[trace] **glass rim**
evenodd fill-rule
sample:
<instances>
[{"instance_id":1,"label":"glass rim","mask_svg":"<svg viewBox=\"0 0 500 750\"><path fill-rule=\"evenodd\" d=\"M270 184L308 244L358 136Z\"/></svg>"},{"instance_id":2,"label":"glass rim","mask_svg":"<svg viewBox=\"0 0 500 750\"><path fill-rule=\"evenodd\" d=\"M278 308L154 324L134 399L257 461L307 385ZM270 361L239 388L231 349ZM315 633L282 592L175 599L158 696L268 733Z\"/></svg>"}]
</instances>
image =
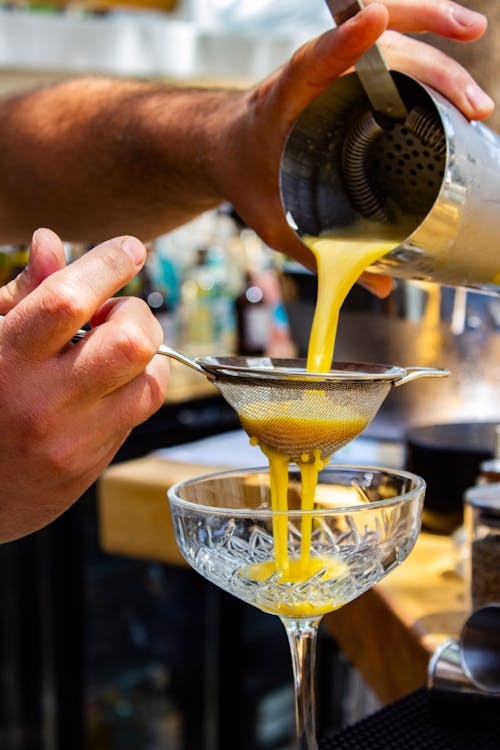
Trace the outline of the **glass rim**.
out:
<instances>
[{"instance_id":1,"label":"glass rim","mask_svg":"<svg viewBox=\"0 0 500 750\"><path fill-rule=\"evenodd\" d=\"M309 510L298 509L273 511L270 507L266 509L260 508L225 508L195 503L179 496L178 491L184 487L208 480L235 477L239 475L263 474L270 475L269 466L232 469L206 473L178 481L167 490L167 496L170 503L186 508L195 508L204 513L209 512L213 515L226 515L230 512L232 516L247 517L296 516L300 517L315 516L364 512L386 507L400 503L408 503L426 489L426 481L421 477L407 470L381 466L350 464L335 464L325 467L320 473L338 471L343 474L350 471L369 472L390 474L413 481L414 485L410 490L392 497L361 504L314 508ZM296 471L301 471L297 465Z\"/></svg>"}]
</instances>

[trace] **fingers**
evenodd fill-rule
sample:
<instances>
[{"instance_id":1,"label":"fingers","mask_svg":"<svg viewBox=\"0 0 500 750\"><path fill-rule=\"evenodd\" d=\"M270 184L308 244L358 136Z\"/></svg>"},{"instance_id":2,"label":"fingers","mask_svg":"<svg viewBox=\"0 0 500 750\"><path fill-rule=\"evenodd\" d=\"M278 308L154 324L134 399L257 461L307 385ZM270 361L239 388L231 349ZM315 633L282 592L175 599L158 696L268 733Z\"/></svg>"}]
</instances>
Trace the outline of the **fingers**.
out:
<instances>
[{"instance_id":1,"label":"fingers","mask_svg":"<svg viewBox=\"0 0 500 750\"><path fill-rule=\"evenodd\" d=\"M484 15L449 0L383 0L383 4L389 12L390 28L402 32L409 33L432 32L442 36L460 41L472 41L481 37L487 29L487 20ZM365 0L365 5L371 4L382 0Z\"/></svg>"},{"instance_id":2,"label":"fingers","mask_svg":"<svg viewBox=\"0 0 500 750\"><path fill-rule=\"evenodd\" d=\"M267 80L267 86L261 87L261 92L265 95L267 89L275 85L275 94L280 111L287 124L291 125L300 114L324 89L355 64L366 50L373 45L388 26L389 16L384 6L377 3L359 12L339 27L303 45L294 55L287 65Z\"/></svg>"},{"instance_id":3,"label":"fingers","mask_svg":"<svg viewBox=\"0 0 500 750\"><path fill-rule=\"evenodd\" d=\"M420 41L409 39L395 32L387 31L382 38L382 44L389 66L393 69L401 71L442 93L470 120L481 120L490 115L494 108L494 102L478 85L467 71L457 62L451 59L444 53Z\"/></svg>"},{"instance_id":4,"label":"fingers","mask_svg":"<svg viewBox=\"0 0 500 750\"><path fill-rule=\"evenodd\" d=\"M64 373L72 373L76 389L82 390L81 397L91 402L99 398L103 398L127 385L144 371L155 355L163 337L161 327L145 303L137 297L111 299L92 317L92 324L96 325L84 339L66 351L58 362ZM168 358L158 356L160 360L153 370L166 385L168 377Z\"/></svg>"},{"instance_id":5,"label":"fingers","mask_svg":"<svg viewBox=\"0 0 500 750\"><path fill-rule=\"evenodd\" d=\"M165 403L169 372L169 363L167 357L157 355L141 374L127 384L126 388L113 392L102 402L101 413L101 419L110 419L124 433L144 421L157 411Z\"/></svg>"},{"instance_id":6,"label":"fingers","mask_svg":"<svg viewBox=\"0 0 500 750\"><path fill-rule=\"evenodd\" d=\"M394 287L394 282L391 277L370 272L365 272L359 277L358 281L363 287L381 299L386 298L392 291Z\"/></svg>"},{"instance_id":7,"label":"fingers","mask_svg":"<svg viewBox=\"0 0 500 750\"><path fill-rule=\"evenodd\" d=\"M89 320L100 306L135 276L145 262L146 250L140 241L132 237L119 237L101 244L65 268L57 271L47 278L12 310L3 322L2 333L8 337L9 331L16 330L15 351L25 351L29 358L43 360L55 355L62 350L77 330Z\"/></svg>"},{"instance_id":8,"label":"fingers","mask_svg":"<svg viewBox=\"0 0 500 750\"><path fill-rule=\"evenodd\" d=\"M10 310L22 299L34 289L46 278L65 266L65 254L63 245L59 237L49 229L38 229L33 236L31 244L29 263L23 271L14 279L7 284L0 288L0 313L5 314Z\"/></svg>"},{"instance_id":9,"label":"fingers","mask_svg":"<svg viewBox=\"0 0 500 750\"><path fill-rule=\"evenodd\" d=\"M415 32L428 31L463 41L473 40L481 36L487 27L485 17L447 0L387 0L383 4L372 0L369 5L339 27L302 46L287 65L268 79L258 91L261 98L268 96L279 107L286 128L290 127L297 117L324 89L355 64L366 50L381 37L384 48L388 54L390 66L433 86L458 106L469 119L482 119L492 113L493 102L461 65L433 47L386 30L389 26L400 31Z\"/></svg>"}]
</instances>

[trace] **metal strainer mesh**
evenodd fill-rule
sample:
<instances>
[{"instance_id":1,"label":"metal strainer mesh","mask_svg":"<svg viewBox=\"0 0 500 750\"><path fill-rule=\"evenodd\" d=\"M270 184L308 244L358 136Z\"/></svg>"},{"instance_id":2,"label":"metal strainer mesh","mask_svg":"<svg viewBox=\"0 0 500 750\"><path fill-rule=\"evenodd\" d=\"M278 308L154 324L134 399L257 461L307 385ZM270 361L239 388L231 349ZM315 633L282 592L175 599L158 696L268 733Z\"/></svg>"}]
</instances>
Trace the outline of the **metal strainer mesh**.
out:
<instances>
[{"instance_id":1,"label":"metal strainer mesh","mask_svg":"<svg viewBox=\"0 0 500 750\"><path fill-rule=\"evenodd\" d=\"M390 390L391 386L405 371L399 368L361 363L335 363L335 369L323 374L311 373L306 370L304 361L263 358L223 357L197 360L229 404L235 409L246 432L260 443L295 459L307 460L316 457L324 459L356 437L372 420Z\"/></svg>"},{"instance_id":2,"label":"metal strainer mesh","mask_svg":"<svg viewBox=\"0 0 500 750\"><path fill-rule=\"evenodd\" d=\"M319 383L308 383L301 381L251 380L239 378L218 376L215 383L223 396L237 412L243 427L251 437L268 446L297 460L317 455L324 460L359 434L373 418L390 390L391 384L385 381L366 382L326 381Z\"/></svg>"},{"instance_id":3,"label":"metal strainer mesh","mask_svg":"<svg viewBox=\"0 0 500 750\"><path fill-rule=\"evenodd\" d=\"M247 433L261 444L297 460L325 459L359 434L374 417L391 388L424 377L442 377L450 374L447 370L424 367L409 367L403 368L378 364L334 362L331 370L325 373L314 373L307 370L305 359L287 359L264 357L250 358L239 356L208 357L192 359L165 345L160 345L158 353L171 357L204 375L214 383L228 403L236 410Z\"/></svg>"}]
</instances>

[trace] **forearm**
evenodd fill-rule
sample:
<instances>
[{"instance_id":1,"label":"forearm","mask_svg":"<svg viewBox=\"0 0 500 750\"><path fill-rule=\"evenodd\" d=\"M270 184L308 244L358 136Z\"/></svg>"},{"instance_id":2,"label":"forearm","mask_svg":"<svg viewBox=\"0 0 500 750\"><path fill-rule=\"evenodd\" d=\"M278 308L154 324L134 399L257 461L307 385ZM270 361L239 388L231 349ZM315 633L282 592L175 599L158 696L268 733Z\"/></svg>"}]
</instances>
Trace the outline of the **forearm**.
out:
<instances>
[{"instance_id":1,"label":"forearm","mask_svg":"<svg viewBox=\"0 0 500 750\"><path fill-rule=\"evenodd\" d=\"M389 26L407 31L429 30L460 41L477 40L486 28L485 18L444 0L423 0L419 3L387 0L387 9L377 1L335 30L303 46L283 67L250 91L196 90L114 80L88 79L75 81L0 102L0 242L26 241L37 226L51 226L67 240L99 241L111 235L134 234L145 240L171 229L223 201L230 201L248 225L255 229L268 245L311 265L313 257L285 222L278 189L280 156L291 126L306 106L358 60ZM389 31L380 38L392 67L409 73L447 96L469 119L482 119L491 113L493 104L462 67L422 43Z\"/></svg>"},{"instance_id":2,"label":"forearm","mask_svg":"<svg viewBox=\"0 0 500 750\"><path fill-rule=\"evenodd\" d=\"M224 200L212 178L224 121L223 110L239 93L231 91L182 89L163 85L99 79L83 79L3 100L0 104L0 165L3 178L0 184L0 242L25 242L37 226L51 226L67 240L98 241L108 236L129 233L148 240Z\"/></svg>"}]
</instances>

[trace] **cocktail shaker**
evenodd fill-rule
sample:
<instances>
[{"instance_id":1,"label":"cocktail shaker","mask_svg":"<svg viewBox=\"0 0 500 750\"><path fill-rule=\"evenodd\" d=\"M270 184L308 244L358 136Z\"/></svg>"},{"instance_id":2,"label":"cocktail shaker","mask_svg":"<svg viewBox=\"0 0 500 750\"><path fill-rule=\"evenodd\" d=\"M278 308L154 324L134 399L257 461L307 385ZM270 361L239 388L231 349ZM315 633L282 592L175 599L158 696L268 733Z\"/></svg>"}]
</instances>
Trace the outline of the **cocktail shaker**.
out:
<instances>
[{"instance_id":1,"label":"cocktail shaker","mask_svg":"<svg viewBox=\"0 0 500 750\"><path fill-rule=\"evenodd\" d=\"M500 704L500 604L490 604L479 608L469 615L463 626L458 640L450 640L441 644L432 655L428 667L428 683L431 701L436 708L445 711L453 711L455 720L458 711L472 709L477 716L481 710L497 715Z\"/></svg>"},{"instance_id":2,"label":"cocktail shaker","mask_svg":"<svg viewBox=\"0 0 500 750\"><path fill-rule=\"evenodd\" d=\"M295 124L285 144L280 171L280 186L283 206L289 223L301 238L314 237L355 224L360 218L402 226L403 240L370 269L397 277L430 281L451 286L460 286L500 293L500 138L483 123L468 121L444 96L403 73L390 72L408 114L395 119L375 110L356 72L339 79L304 111Z\"/></svg>"}]
</instances>

